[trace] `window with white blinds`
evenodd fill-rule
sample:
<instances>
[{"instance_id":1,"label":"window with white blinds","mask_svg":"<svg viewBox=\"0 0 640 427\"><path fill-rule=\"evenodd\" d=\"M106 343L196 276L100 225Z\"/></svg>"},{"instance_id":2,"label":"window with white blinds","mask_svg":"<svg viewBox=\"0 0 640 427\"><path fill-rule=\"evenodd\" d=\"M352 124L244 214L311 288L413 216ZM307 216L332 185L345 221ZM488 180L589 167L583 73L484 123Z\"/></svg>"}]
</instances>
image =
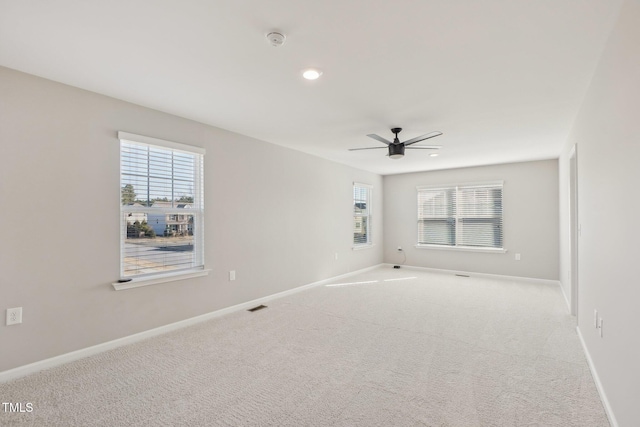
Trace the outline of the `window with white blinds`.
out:
<instances>
[{"instance_id":1,"label":"window with white blinds","mask_svg":"<svg viewBox=\"0 0 640 427\"><path fill-rule=\"evenodd\" d=\"M353 208L354 212L353 237L353 244L356 246L371 245L371 193L372 187L366 184L354 183L353 188Z\"/></svg>"},{"instance_id":2,"label":"window with white blinds","mask_svg":"<svg viewBox=\"0 0 640 427\"><path fill-rule=\"evenodd\" d=\"M502 204L503 182L484 183L437 187L419 187L417 196L418 208L418 245L435 245L453 247L484 248L503 249L503 225Z\"/></svg>"},{"instance_id":3,"label":"window with white blinds","mask_svg":"<svg viewBox=\"0 0 640 427\"><path fill-rule=\"evenodd\" d=\"M159 139L119 132L121 161L120 167L121 219L121 278L141 277L204 268L203 237L204 196L203 185L204 149Z\"/></svg>"}]
</instances>

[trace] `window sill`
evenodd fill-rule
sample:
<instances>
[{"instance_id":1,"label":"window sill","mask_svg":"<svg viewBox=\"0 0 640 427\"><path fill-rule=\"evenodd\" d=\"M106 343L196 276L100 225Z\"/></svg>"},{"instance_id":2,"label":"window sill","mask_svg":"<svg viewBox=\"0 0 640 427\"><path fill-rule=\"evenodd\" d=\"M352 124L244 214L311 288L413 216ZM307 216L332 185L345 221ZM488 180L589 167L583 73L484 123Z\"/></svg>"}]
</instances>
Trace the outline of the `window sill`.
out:
<instances>
[{"instance_id":1,"label":"window sill","mask_svg":"<svg viewBox=\"0 0 640 427\"><path fill-rule=\"evenodd\" d=\"M462 251L472 252L495 253L505 253L508 251L503 248L484 248L461 246L447 246L435 245L417 244L413 247L420 249L434 249L439 250Z\"/></svg>"},{"instance_id":2,"label":"window sill","mask_svg":"<svg viewBox=\"0 0 640 427\"><path fill-rule=\"evenodd\" d=\"M131 281L123 283L116 282L111 284L116 291L129 289L163 283L169 282L204 276L208 275L211 270L207 269L196 269L194 270L189 270L171 273L167 273L150 277L138 278L133 278Z\"/></svg>"},{"instance_id":3,"label":"window sill","mask_svg":"<svg viewBox=\"0 0 640 427\"><path fill-rule=\"evenodd\" d=\"M352 247L352 250L356 251L357 250L369 249L373 247L375 245L371 244L362 244L360 245L356 245Z\"/></svg>"}]
</instances>

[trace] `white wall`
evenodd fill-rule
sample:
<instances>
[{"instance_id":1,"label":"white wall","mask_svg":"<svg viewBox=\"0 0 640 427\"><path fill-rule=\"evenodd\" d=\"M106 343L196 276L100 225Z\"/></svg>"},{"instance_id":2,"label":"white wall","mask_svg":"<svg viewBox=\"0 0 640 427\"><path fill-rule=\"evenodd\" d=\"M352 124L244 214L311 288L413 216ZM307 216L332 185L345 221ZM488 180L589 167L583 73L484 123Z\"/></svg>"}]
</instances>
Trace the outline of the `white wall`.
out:
<instances>
[{"instance_id":1,"label":"white wall","mask_svg":"<svg viewBox=\"0 0 640 427\"><path fill-rule=\"evenodd\" d=\"M565 289L570 290L567 274L570 268L569 209L568 191L569 183L569 152L575 143L578 147L578 213L582 231L579 241L579 276L578 325L613 413L620 426L634 426L640 423L640 343L639 325L640 281L636 270L640 253L637 243L640 239L637 216L640 211L638 188L640 181L640 6L639 0L628 0L622 8L616 25L608 41L599 64L560 159L561 221L561 260L562 278ZM594 308L604 319L602 339L592 325Z\"/></svg>"},{"instance_id":2,"label":"white wall","mask_svg":"<svg viewBox=\"0 0 640 427\"><path fill-rule=\"evenodd\" d=\"M23 325L0 327L0 371L20 366L209 312L382 262L382 177L272 144L0 67L0 225L0 310L23 306ZM120 130L207 148L205 163L205 264L213 273L205 277L116 292L110 284L119 278L119 143L116 134ZM376 217L373 230L374 248L352 252L352 181L373 184ZM228 282L228 270L237 270L237 281Z\"/></svg>"},{"instance_id":3,"label":"white wall","mask_svg":"<svg viewBox=\"0 0 640 427\"><path fill-rule=\"evenodd\" d=\"M554 280L558 280L558 168L556 160L538 161L395 175L384 176L384 260L389 263L400 263L404 258L395 251L401 245L407 256L406 265L463 271ZM508 252L503 254L415 248L417 241L417 216L416 186L478 182L503 179L503 220L504 246ZM514 260L515 253L521 253L521 261Z\"/></svg>"}]
</instances>

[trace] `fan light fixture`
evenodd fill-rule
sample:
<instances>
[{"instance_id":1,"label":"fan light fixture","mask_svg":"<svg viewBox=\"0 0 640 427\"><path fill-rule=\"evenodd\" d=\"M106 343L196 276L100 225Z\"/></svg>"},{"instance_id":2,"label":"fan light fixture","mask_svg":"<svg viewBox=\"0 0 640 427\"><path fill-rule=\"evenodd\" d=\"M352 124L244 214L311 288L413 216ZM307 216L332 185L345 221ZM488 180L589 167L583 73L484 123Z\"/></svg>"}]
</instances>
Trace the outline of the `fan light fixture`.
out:
<instances>
[{"instance_id":1,"label":"fan light fixture","mask_svg":"<svg viewBox=\"0 0 640 427\"><path fill-rule=\"evenodd\" d=\"M404 145L389 144L388 148L388 152L389 158L394 159L399 159L403 157L404 157L404 149L405 149Z\"/></svg>"},{"instance_id":2,"label":"fan light fixture","mask_svg":"<svg viewBox=\"0 0 640 427\"><path fill-rule=\"evenodd\" d=\"M322 74L322 72L316 69L307 69L303 71L303 77L308 80L315 80L319 78Z\"/></svg>"}]
</instances>

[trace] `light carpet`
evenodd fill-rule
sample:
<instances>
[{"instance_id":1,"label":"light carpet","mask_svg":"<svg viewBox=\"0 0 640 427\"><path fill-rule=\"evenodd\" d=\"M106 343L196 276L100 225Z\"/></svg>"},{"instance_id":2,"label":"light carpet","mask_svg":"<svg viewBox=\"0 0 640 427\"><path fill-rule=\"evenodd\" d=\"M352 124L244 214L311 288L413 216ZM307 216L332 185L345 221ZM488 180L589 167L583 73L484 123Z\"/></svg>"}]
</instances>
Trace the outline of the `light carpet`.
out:
<instances>
[{"instance_id":1,"label":"light carpet","mask_svg":"<svg viewBox=\"0 0 640 427\"><path fill-rule=\"evenodd\" d=\"M597 427L609 425L575 330L575 320L568 313L559 286L462 277L406 269L396 270L384 267L349 278L347 282L320 286L268 302L268 308L254 312L242 311L116 349L0 385L1 402L31 402L32 413L0 413L0 426L427 426L558 426Z\"/></svg>"}]
</instances>

